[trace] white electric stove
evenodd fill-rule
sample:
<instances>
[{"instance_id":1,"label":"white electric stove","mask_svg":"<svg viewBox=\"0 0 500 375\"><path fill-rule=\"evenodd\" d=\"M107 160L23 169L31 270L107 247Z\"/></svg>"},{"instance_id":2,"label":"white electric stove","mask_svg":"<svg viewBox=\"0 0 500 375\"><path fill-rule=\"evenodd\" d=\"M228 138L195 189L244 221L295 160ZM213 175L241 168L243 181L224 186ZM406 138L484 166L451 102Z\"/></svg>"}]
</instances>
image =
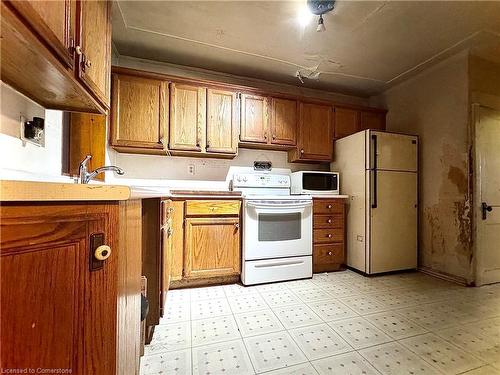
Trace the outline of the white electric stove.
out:
<instances>
[{"instance_id":1,"label":"white electric stove","mask_svg":"<svg viewBox=\"0 0 500 375\"><path fill-rule=\"evenodd\" d=\"M275 174L263 172L234 173L231 183L232 190L243 192L243 220L242 281L244 285L249 285L312 277L312 197L307 195L290 195L290 174Z\"/></svg>"}]
</instances>

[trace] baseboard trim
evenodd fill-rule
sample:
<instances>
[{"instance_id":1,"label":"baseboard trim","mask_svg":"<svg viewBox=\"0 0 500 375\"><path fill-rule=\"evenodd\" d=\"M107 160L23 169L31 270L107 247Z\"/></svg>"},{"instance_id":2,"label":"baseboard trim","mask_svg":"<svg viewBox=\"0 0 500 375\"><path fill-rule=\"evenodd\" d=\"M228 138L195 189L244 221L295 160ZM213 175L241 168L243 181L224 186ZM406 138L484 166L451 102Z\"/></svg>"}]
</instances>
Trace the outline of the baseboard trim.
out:
<instances>
[{"instance_id":1,"label":"baseboard trim","mask_svg":"<svg viewBox=\"0 0 500 375\"><path fill-rule=\"evenodd\" d=\"M418 271L437 278L464 286L473 286L473 284L468 283L466 279L465 278L453 275L443 272L432 269L428 267L422 266L418 267Z\"/></svg>"}]
</instances>

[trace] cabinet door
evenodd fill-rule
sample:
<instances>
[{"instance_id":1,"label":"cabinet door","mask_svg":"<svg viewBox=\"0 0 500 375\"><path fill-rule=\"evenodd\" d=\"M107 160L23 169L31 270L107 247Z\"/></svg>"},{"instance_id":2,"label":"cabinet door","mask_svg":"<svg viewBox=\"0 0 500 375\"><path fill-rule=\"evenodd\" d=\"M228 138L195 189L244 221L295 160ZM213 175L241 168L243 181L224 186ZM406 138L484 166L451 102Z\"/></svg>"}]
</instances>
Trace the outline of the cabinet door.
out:
<instances>
[{"instance_id":1,"label":"cabinet door","mask_svg":"<svg viewBox=\"0 0 500 375\"><path fill-rule=\"evenodd\" d=\"M164 141L167 135L168 107L168 101L167 82L148 78L118 74L113 74L113 91L111 121L111 141L113 146L149 149L164 150Z\"/></svg>"},{"instance_id":2,"label":"cabinet door","mask_svg":"<svg viewBox=\"0 0 500 375\"><path fill-rule=\"evenodd\" d=\"M72 43L74 43L75 7L76 2L71 0L48 0L23 0L9 2L34 30L50 47L57 56L68 68L73 69L73 58Z\"/></svg>"},{"instance_id":3,"label":"cabinet door","mask_svg":"<svg viewBox=\"0 0 500 375\"><path fill-rule=\"evenodd\" d=\"M187 218L185 221L185 236L186 242L185 247L184 272L186 278L199 278L230 275L238 275L240 272L240 246L239 217L223 218L211 217L209 218Z\"/></svg>"},{"instance_id":4,"label":"cabinet door","mask_svg":"<svg viewBox=\"0 0 500 375\"><path fill-rule=\"evenodd\" d=\"M369 129L380 130L385 130L386 115L385 112L379 112L361 111L361 130Z\"/></svg>"},{"instance_id":5,"label":"cabinet door","mask_svg":"<svg viewBox=\"0 0 500 375\"><path fill-rule=\"evenodd\" d=\"M335 119L334 123L335 135L335 140L355 133L360 130L360 113L358 110L347 108L335 107Z\"/></svg>"},{"instance_id":6,"label":"cabinet door","mask_svg":"<svg viewBox=\"0 0 500 375\"><path fill-rule=\"evenodd\" d=\"M110 98L110 78L111 56L111 1L78 1L80 9L79 17L80 27L80 36L76 52L78 55L78 75L82 82L86 85L102 104L109 108Z\"/></svg>"},{"instance_id":7,"label":"cabinet door","mask_svg":"<svg viewBox=\"0 0 500 375\"><path fill-rule=\"evenodd\" d=\"M173 201L172 204L173 209L172 216L172 232L171 236L172 246L172 250L171 281L177 281L182 279L183 273L184 245L184 201Z\"/></svg>"},{"instance_id":8,"label":"cabinet door","mask_svg":"<svg viewBox=\"0 0 500 375\"><path fill-rule=\"evenodd\" d=\"M169 148L173 150L196 151L201 151L205 145L206 115L206 88L197 86L176 83L172 83L170 90L171 99L170 102L170 139Z\"/></svg>"},{"instance_id":9,"label":"cabinet door","mask_svg":"<svg viewBox=\"0 0 500 375\"><path fill-rule=\"evenodd\" d=\"M268 143L268 100L266 97L262 96L246 94L241 94L241 122L240 139L242 142L261 143Z\"/></svg>"},{"instance_id":10,"label":"cabinet door","mask_svg":"<svg viewBox=\"0 0 500 375\"><path fill-rule=\"evenodd\" d=\"M236 92L216 89L207 89L207 115L208 113L206 133L207 134L206 143L206 152L237 154L238 125L237 96Z\"/></svg>"},{"instance_id":11,"label":"cabinet door","mask_svg":"<svg viewBox=\"0 0 500 375\"><path fill-rule=\"evenodd\" d=\"M0 208L2 223L0 227L0 264L2 271L0 287L1 341L0 368L49 368L70 369L73 374L116 374L117 257L119 252L117 244L117 226L118 204L56 204L39 203L35 204L3 204ZM110 246L111 252L100 268L93 271L89 271L90 261L93 257L91 235L103 233L103 243Z\"/></svg>"},{"instance_id":12,"label":"cabinet door","mask_svg":"<svg viewBox=\"0 0 500 375\"><path fill-rule=\"evenodd\" d=\"M300 103L299 143L298 146L301 160L320 161L331 161L333 150L332 113L332 106L312 103Z\"/></svg>"},{"instance_id":13,"label":"cabinet door","mask_svg":"<svg viewBox=\"0 0 500 375\"><path fill-rule=\"evenodd\" d=\"M288 99L276 98L272 98L271 127L271 143L279 145L292 146L296 146L297 128L297 101Z\"/></svg>"},{"instance_id":14,"label":"cabinet door","mask_svg":"<svg viewBox=\"0 0 500 375\"><path fill-rule=\"evenodd\" d=\"M160 294L161 292L160 307L160 314L163 316L165 309L166 298L170 283L172 263L172 216L173 206L171 200L163 200L161 203L161 209L162 211L161 218L161 274L162 272L160 283L161 281Z\"/></svg>"}]
</instances>

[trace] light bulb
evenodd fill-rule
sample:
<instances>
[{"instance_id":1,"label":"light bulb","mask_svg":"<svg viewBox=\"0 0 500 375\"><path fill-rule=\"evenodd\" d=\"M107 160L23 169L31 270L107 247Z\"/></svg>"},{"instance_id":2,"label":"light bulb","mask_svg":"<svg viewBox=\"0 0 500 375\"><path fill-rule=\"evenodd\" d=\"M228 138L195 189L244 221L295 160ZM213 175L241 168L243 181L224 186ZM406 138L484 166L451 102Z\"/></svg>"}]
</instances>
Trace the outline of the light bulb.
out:
<instances>
[{"instance_id":1,"label":"light bulb","mask_svg":"<svg viewBox=\"0 0 500 375\"><path fill-rule=\"evenodd\" d=\"M309 24L312 18L312 15L307 6L305 4L299 8L297 12L297 20L299 24L303 28Z\"/></svg>"},{"instance_id":2,"label":"light bulb","mask_svg":"<svg viewBox=\"0 0 500 375\"><path fill-rule=\"evenodd\" d=\"M326 27L325 27L322 15L321 14L318 20L318 25L316 31L319 32L324 32L326 29Z\"/></svg>"}]
</instances>

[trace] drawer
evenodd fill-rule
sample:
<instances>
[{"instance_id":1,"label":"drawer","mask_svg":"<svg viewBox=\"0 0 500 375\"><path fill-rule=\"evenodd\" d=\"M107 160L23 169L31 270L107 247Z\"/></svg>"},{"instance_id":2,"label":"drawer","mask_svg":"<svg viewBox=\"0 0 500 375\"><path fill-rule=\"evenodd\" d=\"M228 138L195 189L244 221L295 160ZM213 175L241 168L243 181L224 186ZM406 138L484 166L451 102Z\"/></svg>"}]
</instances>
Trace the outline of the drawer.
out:
<instances>
[{"instance_id":1,"label":"drawer","mask_svg":"<svg viewBox=\"0 0 500 375\"><path fill-rule=\"evenodd\" d=\"M313 243L323 243L340 242L344 242L344 231L342 227L342 229L330 228L326 229L320 228L322 229L313 229Z\"/></svg>"},{"instance_id":2,"label":"drawer","mask_svg":"<svg viewBox=\"0 0 500 375\"><path fill-rule=\"evenodd\" d=\"M340 229L344 228L344 214L315 214L313 217L313 228L336 228Z\"/></svg>"},{"instance_id":3,"label":"drawer","mask_svg":"<svg viewBox=\"0 0 500 375\"><path fill-rule=\"evenodd\" d=\"M336 244L322 245L313 245L313 261L314 265L331 264L340 264L344 263L344 243L334 243Z\"/></svg>"},{"instance_id":4,"label":"drawer","mask_svg":"<svg viewBox=\"0 0 500 375\"><path fill-rule=\"evenodd\" d=\"M339 199L313 199L313 214L330 214L337 213L342 214L344 211L344 204L343 200Z\"/></svg>"},{"instance_id":5,"label":"drawer","mask_svg":"<svg viewBox=\"0 0 500 375\"><path fill-rule=\"evenodd\" d=\"M186 200L186 216L203 215L239 215L241 202L238 200Z\"/></svg>"}]
</instances>

